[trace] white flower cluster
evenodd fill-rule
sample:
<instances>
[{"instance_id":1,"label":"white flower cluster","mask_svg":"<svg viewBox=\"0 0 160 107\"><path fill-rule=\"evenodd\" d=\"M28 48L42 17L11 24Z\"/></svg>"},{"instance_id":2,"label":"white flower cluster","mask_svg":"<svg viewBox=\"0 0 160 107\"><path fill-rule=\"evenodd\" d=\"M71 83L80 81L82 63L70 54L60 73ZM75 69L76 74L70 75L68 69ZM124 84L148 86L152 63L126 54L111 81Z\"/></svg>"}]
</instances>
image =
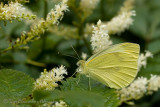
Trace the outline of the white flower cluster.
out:
<instances>
[{"instance_id":1,"label":"white flower cluster","mask_svg":"<svg viewBox=\"0 0 160 107\"><path fill-rule=\"evenodd\" d=\"M158 90L160 87L160 76L155 75L151 75L151 77L149 81L148 79L149 84L148 82L148 89L147 87L148 93L148 94L152 94L154 91L158 91Z\"/></svg>"},{"instance_id":2,"label":"white flower cluster","mask_svg":"<svg viewBox=\"0 0 160 107\"><path fill-rule=\"evenodd\" d=\"M53 23L54 24L59 24L59 20L62 20L64 13L64 12L68 11L68 5L67 4L68 0L64 0L59 4L61 5L55 5L55 9L50 10L52 11L47 15L47 21L51 21L54 20Z\"/></svg>"},{"instance_id":3,"label":"white flower cluster","mask_svg":"<svg viewBox=\"0 0 160 107\"><path fill-rule=\"evenodd\" d=\"M141 53L138 60L138 72L140 70L142 66L146 67L147 62L147 58L151 57L152 59L153 56L151 52L147 51L146 52L145 54Z\"/></svg>"},{"instance_id":4,"label":"white flower cluster","mask_svg":"<svg viewBox=\"0 0 160 107\"><path fill-rule=\"evenodd\" d=\"M112 20L106 23L102 23L107 26L107 27L104 29L108 31L108 34L118 34L122 32L126 29L130 27L129 26L133 23L132 15L133 16L137 15L135 13L135 11L131 11L127 12L123 12L117 16L113 18L112 19Z\"/></svg>"},{"instance_id":5,"label":"white flower cluster","mask_svg":"<svg viewBox=\"0 0 160 107\"><path fill-rule=\"evenodd\" d=\"M6 5L2 4L4 3L0 4L0 20L7 20L12 21L10 20L16 19L20 21L23 19L27 19L26 18L30 19L34 19L35 18L35 14L34 16L33 13L29 10L27 8L23 7L23 5L17 2L13 3L15 2L11 2L8 4L4 4Z\"/></svg>"},{"instance_id":6,"label":"white flower cluster","mask_svg":"<svg viewBox=\"0 0 160 107\"><path fill-rule=\"evenodd\" d=\"M132 10L133 9L135 0L126 0L120 10L119 13L120 14L123 12L128 12Z\"/></svg>"},{"instance_id":7,"label":"white flower cluster","mask_svg":"<svg viewBox=\"0 0 160 107\"><path fill-rule=\"evenodd\" d=\"M50 71L48 73L45 69L44 72L42 72L40 77L36 80L35 85L35 89L40 89L51 90L58 86L57 82L62 80L64 77L63 75L66 74L67 76L67 72L65 68L63 67L65 66L61 66L58 68L54 68Z\"/></svg>"},{"instance_id":8,"label":"white flower cluster","mask_svg":"<svg viewBox=\"0 0 160 107\"><path fill-rule=\"evenodd\" d=\"M160 76L155 75L151 75L151 77L148 81L147 78L143 77L137 78L134 82L130 84L131 85L127 87L120 90L118 90L118 92L120 99L120 104L124 103L124 102L128 104L132 105L135 103L131 100L137 100L141 98L145 95L148 94L152 94L153 92L158 91L158 90L160 87Z\"/></svg>"},{"instance_id":9,"label":"white flower cluster","mask_svg":"<svg viewBox=\"0 0 160 107\"><path fill-rule=\"evenodd\" d=\"M83 11L87 13L87 11L89 15L92 11L97 5L100 0L81 0L80 4L80 8L81 7Z\"/></svg>"},{"instance_id":10,"label":"white flower cluster","mask_svg":"<svg viewBox=\"0 0 160 107\"><path fill-rule=\"evenodd\" d=\"M107 25L106 31L107 30L108 30L108 34L118 34L122 32L126 29L128 29L131 24L132 26L133 21L132 16L135 16L136 14L134 10L132 10L133 8L134 0L126 0L124 3L124 4L121 8L118 15L113 18L112 19L112 20L106 23L103 23Z\"/></svg>"},{"instance_id":11,"label":"white flower cluster","mask_svg":"<svg viewBox=\"0 0 160 107\"><path fill-rule=\"evenodd\" d=\"M69 9L66 8L68 8L67 3L68 0L64 0L59 4L61 5L56 5L56 7L54 11L52 9L50 13L48 13L47 18L45 21L43 18L35 21L32 25L30 31L26 33L22 33L21 37L17 39L17 40L14 46L12 44L12 48L11 45L8 49L8 50L14 48L18 47L24 44L26 44L31 41L39 39L41 34L43 34L49 27L50 26L53 24L58 24L59 22L58 20L62 18L64 14L63 12Z\"/></svg>"},{"instance_id":12,"label":"white flower cluster","mask_svg":"<svg viewBox=\"0 0 160 107\"><path fill-rule=\"evenodd\" d=\"M134 0L126 0L118 13L118 15L114 17L108 22L102 22L102 25L106 25L106 27L104 27L104 31L106 31L109 35L114 34L118 34L129 28L130 24L131 26L134 20L133 21L132 16L135 16L136 14L134 10L133 11L133 6ZM90 25L86 25L85 32L85 36L87 36L91 34L93 29L90 28L92 27L87 27L92 25L93 24L88 24ZM87 3L87 0L86 1Z\"/></svg>"},{"instance_id":13,"label":"white flower cluster","mask_svg":"<svg viewBox=\"0 0 160 107\"><path fill-rule=\"evenodd\" d=\"M112 43L112 42L113 41L109 40L109 36L107 32L106 32L104 28L106 28L104 27L106 26L101 24L101 20L100 19L97 23L97 26L93 26L93 30L94 28L93 33L91 39L91 44L92 48L94 51L94 53L98 52L109 47Z\"/></svg>"},{"instance_id":14,"label":"white flower cluster","mask_svg":"<svg viewBox=\"0 0 160 107\"><path fill-rule=\"evenodd\" d=\"M53 102L49 102L42 105L44 107L67 107L67 105L64 101L60 100L59 102L55 102L55 105L53 100Z\"/></svg>"},{"instance_id":15,"label":"white flower cluster","mask_svg":"<svg viewBox=\"0 0 160 107\"><path fill-rule=\"evenodd\" d=\"M67 105L64 101L60 100L60 102L56 102L54 106L53 104L53 107L67 107Z\"/></svg>"}]
</instances>

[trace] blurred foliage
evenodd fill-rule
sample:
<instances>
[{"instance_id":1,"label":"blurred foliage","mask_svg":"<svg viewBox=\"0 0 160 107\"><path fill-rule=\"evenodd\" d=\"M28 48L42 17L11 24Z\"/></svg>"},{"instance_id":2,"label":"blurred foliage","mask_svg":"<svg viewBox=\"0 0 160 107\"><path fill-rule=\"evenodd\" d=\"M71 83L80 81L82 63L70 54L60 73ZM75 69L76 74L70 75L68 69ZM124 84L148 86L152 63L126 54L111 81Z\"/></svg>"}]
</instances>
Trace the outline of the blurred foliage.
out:
<instances>
[{"instance_id":1,"label":"blurred foliage","mask_svg":"<svg viewBox=\"0 0 160 107\"><path fill-rule=\"evenodd\" d=\"M80 56L83 51L89 55L90 55L89 51L83 40L79 40L76 34L72 37L64 34L60 36L55 33L53 28L51 27L52 32L47 32L38 40L28 44L29 49L15 49L8 52L0 55L0 68L8 68L18 70L30 75L31 77L35 78L39 77L40 72L45 68L50 69L55 66L62 64L66 66L68 70L70 77L74 73L77 66L76 64L77 60L71 57L66 56L68 55L77 57L71 46L73 46ZM141 48L141 52L148 50L154 54L153 58L148 60L147 66L139 72L138 76L143 76L148 77L152 74L160 74L160 18L159 20L160 14L160 0L136 0L135 6L136 14L134 18L134 24L128 30L124 32L119 35L111 35L110 37L114 44L124 42L132 42L140 44ZM89 16L85 22L96 23L100 19L103 21L108 21L117 14L118 11L124 0L101 0L94 12ZM24 22L20 22L14 21L12 23L8 22L5 26L3 22L0 22L0 50L7 48L10 42L15 40L23 31L29 31L29 25ZM49 12L52 7L53 8L55 4L52 0L48 0L48 5L47 10L44 4L44 0L30 0L30 3L24 4L28 7L39 17L45 17L46 13L45 11ZM136 103L138 107L150 107L156 105L160 99L159 95L160 91L151 96L146 96ZM71 27L74 27L74 22L78 20L74 11L70 10L70 11L66 13L60 25L64 24ZM66 83L61 83L67 85L65 84L73 79L69 79ZM126 106L125 104L121 106Z\"/></svg>"}]
</instances>

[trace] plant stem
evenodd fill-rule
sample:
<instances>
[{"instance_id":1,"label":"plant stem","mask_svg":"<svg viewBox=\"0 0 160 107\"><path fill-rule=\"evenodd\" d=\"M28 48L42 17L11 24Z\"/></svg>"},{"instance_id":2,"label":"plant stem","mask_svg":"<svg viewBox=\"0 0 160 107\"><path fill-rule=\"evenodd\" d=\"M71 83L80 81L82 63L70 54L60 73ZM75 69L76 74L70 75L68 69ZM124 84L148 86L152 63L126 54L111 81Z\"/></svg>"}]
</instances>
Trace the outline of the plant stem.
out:
<instances>
[{"instance_id":1,"label":"plant stem","mask_svg":"<svg viewBox=\"0 0 160 107\"><path fill-rule=\"evenodd\" d=\"M83 27L84 23L84 20L82 20L84 19L80 20L79 27L78 26L79 32L79 36L82 37L83 40L85 45L86 45L87 48L90 55L92 54L92 49L91 51L90 45L84 36L84 27L83 29L84 25Z\"/></svg>"},{"instance_id":2,"label":"plant stem","mask_svg":"<svg viewBox=\"0 0 160 107\"><path fill-rule=\"evenodd\" d=\"M89 43L85 37L84 36L84 27L83 29L86 16L84 19L84 16L82 16L80 11L79 8L76 7L76 5L72 5L71 7L74 12L77 19L78 20L74 23L75 25L78 29L79 38L80 36L81 38L84 42L85 46L86 46L89 53L91 56L92 52L91 47ZM79 42L76 43L79 44Z\"/></svg>"},{"instance_id":3,"label":"plant stem","mask_svg":"<svg viewBox=\"0 0 160 107\"><path fill-rule=\"evenodd\" d=\"M46 19L48 11L48 4L47 0L44 0L44 19ZM43 39L42 44L42 50L46 49L45 48L46 42L46 31L42 36L42 41Z\"/></svg>"},{"instance_id":4,"label":"plant stem","mask_svg":"<svg viewBox=\"0 0 160 107\"><path fill-rule=\"evenodd\" d=\"M27 59L27 63L32 65L42 67L46 67L46 64L34 61L30 59Z\"/></svg>"}]
</instances>

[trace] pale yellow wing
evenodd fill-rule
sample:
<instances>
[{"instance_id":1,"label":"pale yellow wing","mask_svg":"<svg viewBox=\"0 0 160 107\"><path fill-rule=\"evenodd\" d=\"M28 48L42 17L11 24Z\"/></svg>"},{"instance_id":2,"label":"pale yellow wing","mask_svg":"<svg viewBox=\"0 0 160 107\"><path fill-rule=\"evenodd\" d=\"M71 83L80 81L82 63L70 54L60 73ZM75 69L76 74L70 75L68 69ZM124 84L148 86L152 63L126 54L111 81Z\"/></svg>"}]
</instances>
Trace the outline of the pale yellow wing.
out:
<instances>
[{"instance_id":1,"label":"pale yellow wing","mask_svg":"<svg viewBox=\"0 0 160 107\"><path fill-rule=\"evenodd\" d=\"M85 72L87 73L93 78L112 88L116 88L117 89L125 87L131 83L136 76L138 67L137 66L138 62L139 50L139 46L138 44L128 43L124 43L116 45L115 45L105 50L98 53L87 60L85 64Z\"/></svg>"}]
</instances>

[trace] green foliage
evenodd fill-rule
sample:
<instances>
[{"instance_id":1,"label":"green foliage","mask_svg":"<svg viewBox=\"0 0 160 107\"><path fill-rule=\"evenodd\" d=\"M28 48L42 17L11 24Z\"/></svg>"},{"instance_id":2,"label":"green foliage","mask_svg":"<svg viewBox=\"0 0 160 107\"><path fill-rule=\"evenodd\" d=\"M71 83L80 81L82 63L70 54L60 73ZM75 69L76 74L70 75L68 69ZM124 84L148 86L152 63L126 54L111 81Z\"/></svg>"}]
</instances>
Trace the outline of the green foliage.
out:
<instances>
[{"instance_id":1,"label":"green foliage","mask_svg":"<svg viewBox=\"0 0 160 107\"><path fill-rule=\"evenodd\" d=\"M65 81L62 82L62 86L60 88L65 91L72 90L89 90L87 91L92 92L96 94L97 93L102 96L103 96L105 101L102 103L106 106L104 107L116 107L118 104L118 97L114 89L111 89L94 80L90 78L90 82L89 79L89 78L83 75L77 75L77 77L75 78L70 77L70 78ZM101 100L97 100L97 104L98 102L99 101Z\"/></svg>"},{"instance_id":2,"label":"green foliage","mask_svg":"<svg viewBox=\"0 0 160 107\"><path fill-rule=\"evenodd\" d=\"M150 77L151 74L160 75L160 70L159 72L160 68L160 65L159 67L160 63L160 55L156 55L155 57L154 55L154 58L149 59L147 64L146 68L142 68L142 70L140 70L139 74L138 72L138 76L141 76Z\"/></svg>"},{"instance_id":3,"label":"green foliage","mask_svg":"<svg viewBox=\"0 0 160 107\"><path fill-rule=\"evenodd\" d=\"M155 40L151 42L148 46L148 50L150 50L153 54L157 54L160 53L160 47L159 43L160 45L160 40L158 39L159 40Z\"/></svg>"},{"instance_id":4,"label":"green foliage","mask_svg":"<svg viewBox=\"0 0 160 107\"><path fill-rule=\"evenodd\" d=\"M29 76L15 70L7 69L3 69L1 70L0 71L0 98L7 99L12 101L21 100L21 99L26 97L32 93L33 85L34 80L30 77Z\"/></svg>"},{"instance_id":5,"label":"green foliage","mask_svg":"<svg viewBox=\"0 0 160 107\"><path fill-rule=\"evenodd\" d=\"M90 105L92 107L116 107L118 103L118 98L114 89L107 88L107 87L99 83L94 80L91 79L91 83L89 87L89 82L88 80L89 78L82 75L79 82L79 76L76 77L78 78L73 78L71 77L67 79L68 80L62 82L62 84L59 91L58 89L51 91L46 91L38 90L34 92L34 96L35 100L41 101L40 100L54 101L63 99L64 101L72 107L85 107L88 105ZM89 88L91 85L91 89Z\"/></svg>"}]
</instances>

